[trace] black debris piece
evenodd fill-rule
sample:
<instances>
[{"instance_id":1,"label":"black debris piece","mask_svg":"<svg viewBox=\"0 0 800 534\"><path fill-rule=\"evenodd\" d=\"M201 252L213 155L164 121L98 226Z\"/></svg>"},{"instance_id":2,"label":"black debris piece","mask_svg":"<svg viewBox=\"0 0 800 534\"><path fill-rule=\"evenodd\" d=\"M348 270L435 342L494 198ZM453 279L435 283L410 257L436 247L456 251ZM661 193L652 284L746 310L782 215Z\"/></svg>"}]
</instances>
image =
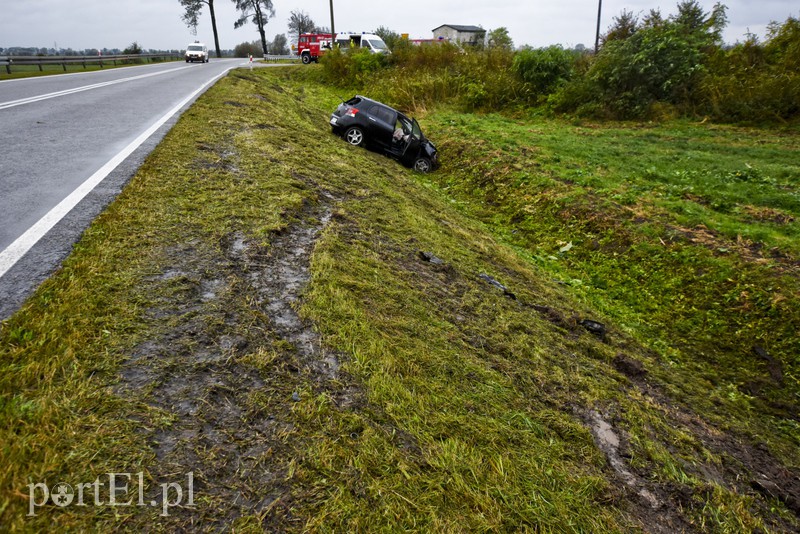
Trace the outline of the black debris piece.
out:
<instances>
[{"instance_id":1,"label":"black debris piece","mask_svg":"<svg viewBox=\"0 0 800 534\"><path fill-rule=\"evenodd\" d=\"M487 274L481 273L479 277L491 285L503 291L504 294L513 300L516 300L516 296L505 286L495 279Z\"/></svg>"},{"instance_id":2,"label":"black debris piece","mask_svg":"<svg viewBox=\"0 0 800 534\"><path fill-rule=\"evenodd\" d=\"M605 325L596 321L588 319L584 319L578 322L582 326L588 331L594 335L602 339L605 337L607 330Z\"/></svg>"},{"instance_id":3,"label":"black debris piece","mask_svg":"<svg viewBox=\"0 0 800 534\"><path fill-rule=\"evenodd\" d=\"M445 263L444 261L436 256L432 253L423 251L419 251L418 254L420 258L424 261L437 265L441 265Z\"/></svg>"}]
</instances>

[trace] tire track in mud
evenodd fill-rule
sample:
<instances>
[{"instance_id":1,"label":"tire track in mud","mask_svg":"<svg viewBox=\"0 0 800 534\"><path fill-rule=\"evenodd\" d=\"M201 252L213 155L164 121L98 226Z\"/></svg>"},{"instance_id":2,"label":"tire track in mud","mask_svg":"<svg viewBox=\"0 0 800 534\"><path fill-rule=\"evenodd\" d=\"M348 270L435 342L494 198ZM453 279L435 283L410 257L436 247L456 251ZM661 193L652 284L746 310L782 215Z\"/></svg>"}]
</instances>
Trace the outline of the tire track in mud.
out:
<instances>
[{"instance_id":1,"label":"tire track in mud","mask_svg":"<svg viewBox=\"0 0 800 534\"><path fill-rule=\"evenodd\" d=\"M157 484L166 480L186 480L187 472L193 472L195 507L174 508L169 517L159 517L159 527L213 531L229 528L241 516L257 514L261 522L269 514L292 515L281 499L289 494L287 479L292 452L299 446L291 420L291 405L300 399L296 392L310 383L322 387L338 377L339 357L324 348L313 326L299 316L296 310L310 275L310 258L317 239L330 220L334 196L321 191L319 204L305 210L302 220L276 235L267 249L250 244L241 233L231 236L215 250L195 240L168 252L169 262L151 282L156 295L167 294L149 313L157 334L139 344L122 366L118 394L140 404L143 430L152 446L155 462L147 474L153 481L146 500L160 503ZM341 385L335 396L341 407L354 395L353 390L341 392ZM147 518L139 514L147 529Z\"/></svg>"}]
</instances>

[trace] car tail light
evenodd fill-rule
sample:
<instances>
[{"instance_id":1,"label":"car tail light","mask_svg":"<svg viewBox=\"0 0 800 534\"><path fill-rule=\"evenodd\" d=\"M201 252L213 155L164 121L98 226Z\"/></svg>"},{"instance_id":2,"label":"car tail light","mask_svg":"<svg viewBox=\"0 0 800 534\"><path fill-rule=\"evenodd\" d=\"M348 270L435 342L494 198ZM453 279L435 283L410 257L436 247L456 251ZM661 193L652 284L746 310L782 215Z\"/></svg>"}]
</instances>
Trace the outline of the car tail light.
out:
<instances>
[{"instance_id":1,"label":"car tail light","mask_svg":"<svg viewBox=\"0 0 800 534\"><path fill-rule=\"evenodd\" d=\"M355 117L355 115L360 111L356 108L351 108L347 111L346 115L351 117Z\"/></svg>"}]
</instances>

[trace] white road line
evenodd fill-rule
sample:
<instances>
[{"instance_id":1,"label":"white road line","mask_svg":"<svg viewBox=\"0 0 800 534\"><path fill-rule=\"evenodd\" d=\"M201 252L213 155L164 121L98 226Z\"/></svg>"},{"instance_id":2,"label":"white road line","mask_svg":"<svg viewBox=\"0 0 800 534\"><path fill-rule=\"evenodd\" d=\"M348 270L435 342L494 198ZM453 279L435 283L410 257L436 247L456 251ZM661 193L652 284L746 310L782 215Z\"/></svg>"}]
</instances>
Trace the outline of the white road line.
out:
<instances>
[{"instance_id":1,"label":"white road line","mask_svg":"<svg viewBox=\"0 0 800 534\"><path fill-rule=\"evenodd\" d=\"M215 82L231 69L227 68L188 96L163 116L98 170L5 249L0 254L0 279L51 229L65 216L90 192L100 183L123 161L184 106L199 94L207 87Z\"/></svg>"},{"instance_id":2,"label":"white road line","mask_svg":"<svg viewBox=\"0 0 800 534\"><path fill-rule=\"evenodd\" d=\"M125 78L84 86L42 95L30 97L8 102L0 103L0 110L62 96L122 83L174 72L191 67L182 66L182 67Z\"/></svg>"}]
</instances>

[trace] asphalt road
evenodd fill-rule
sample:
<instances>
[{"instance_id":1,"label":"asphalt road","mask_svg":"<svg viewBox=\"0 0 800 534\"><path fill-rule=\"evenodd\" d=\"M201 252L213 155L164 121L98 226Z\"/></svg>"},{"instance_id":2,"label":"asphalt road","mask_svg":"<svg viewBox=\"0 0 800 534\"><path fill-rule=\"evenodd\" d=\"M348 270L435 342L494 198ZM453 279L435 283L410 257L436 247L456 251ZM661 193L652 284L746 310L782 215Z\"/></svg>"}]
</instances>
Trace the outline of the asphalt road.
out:
<instances>
[{"instance_id":1,"label":"asphalt road","mask_svg":"<svg viewBox=\"0 0 800 534\"><path fill-rule=\"evenodd\" d=\"M86 227L118 194L145 158L198 95L231 68L246 66L242 59L214 59L208 64L168 63L95 72L13 80L0 82L0 321L10 316L39 284L56 270Z\"/></svg>"}]
</instances>

